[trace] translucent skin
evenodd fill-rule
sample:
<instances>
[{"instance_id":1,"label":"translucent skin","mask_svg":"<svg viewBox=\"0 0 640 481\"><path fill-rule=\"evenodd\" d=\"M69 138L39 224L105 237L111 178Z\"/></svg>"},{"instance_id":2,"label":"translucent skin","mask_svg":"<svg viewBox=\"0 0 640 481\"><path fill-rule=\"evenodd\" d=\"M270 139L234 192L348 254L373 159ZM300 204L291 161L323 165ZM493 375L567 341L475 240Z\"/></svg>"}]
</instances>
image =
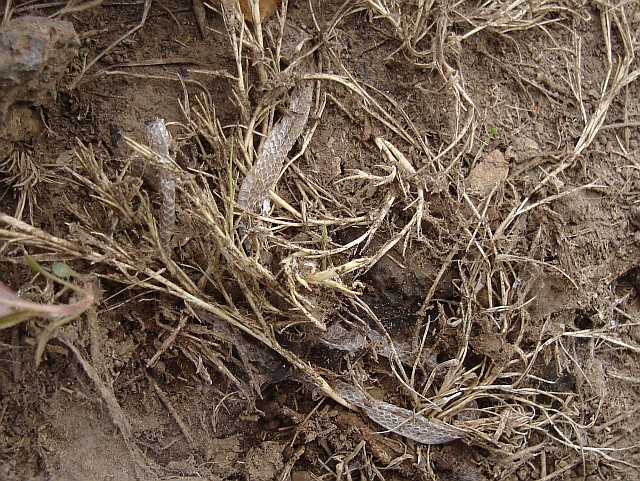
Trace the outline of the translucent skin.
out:
<instances>
[{"instance_id":1,"label":"translucent skin","mask_svg":"<svg viewBox=\"0 0 640 481\"><path fill-rule=\"evenodd\" d=\"M369 418L390 431L423 444L439 444L449 442L464 437L464 431L455 427L439 421L430 420L421 415L414 412L374 398L355 386L342 381L337 381L334 390L346 400L352 404L361 408Z\"/></svg>"},{"instance_id":2,"label":"translucent skin","mask_svg":"<svg viewBox=\"0 0 640 481\"><path fill-rule=\"evenodd\" d=\"M170 135L166 128L164 119L158 119L147 126L147 135L149 146L158 156L157 162L160 169L157 176L157 187L162 196L162 203L159 221L158 230L161 240L164 246L168 247L175 228L176 221L175 206L176 202L175 197L175 191L176 189L174 176L170 171L172 163L169 151L169 145L171 141Z\"/></svg>"},{"instance_id":3,"label":"translucent skin","mask_svg":"<svg viewBox=\"0 0 640 481\"><path fill-rule=\"evenodd\" d=\"M269 198L269 191L273 189L282 169L286 157L301 134L308 120L313 96L313 82L305 81L302 85L296 86L292 93L287 112L270 130L258 154L257 159L242 183L237 201L239 205L253 212Z\"/></svg>"}]
</instances>

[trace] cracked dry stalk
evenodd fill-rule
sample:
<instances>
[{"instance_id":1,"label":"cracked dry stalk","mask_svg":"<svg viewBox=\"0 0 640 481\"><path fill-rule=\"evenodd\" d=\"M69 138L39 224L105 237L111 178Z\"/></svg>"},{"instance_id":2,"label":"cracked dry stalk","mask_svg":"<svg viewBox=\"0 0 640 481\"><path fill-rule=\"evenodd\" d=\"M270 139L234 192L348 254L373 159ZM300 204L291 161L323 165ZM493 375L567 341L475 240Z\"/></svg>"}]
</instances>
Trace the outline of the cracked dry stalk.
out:
<instances>
[{"instance_id":1,"label":"cracked dry stalk","mask_svg":"<svg viewBox=\"0 0 640 481\"><path fill-rule=\"evenodd\" d=\"M164 247L170 249L170 241L174 231L176 222L175 207L175 180L170 168L174 162L169 153L169 145L172 138L166 128L164 119L157 119L147 127L147 138L151 149L157 156L157 163L160 169L157 175L158 189L162 197L162 202L159 220L159 236Z\"/></svg>"}]
</instances>

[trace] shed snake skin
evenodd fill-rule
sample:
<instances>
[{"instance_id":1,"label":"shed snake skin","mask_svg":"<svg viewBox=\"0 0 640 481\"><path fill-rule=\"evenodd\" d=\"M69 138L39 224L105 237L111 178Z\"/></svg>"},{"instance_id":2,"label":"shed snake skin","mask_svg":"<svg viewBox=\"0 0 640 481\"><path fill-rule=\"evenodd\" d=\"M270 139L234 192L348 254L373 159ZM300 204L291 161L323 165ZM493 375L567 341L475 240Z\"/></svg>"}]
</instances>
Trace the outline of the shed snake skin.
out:
<instances>
[{"instance_id":1,"label":"shed snake skin","mask_svg":"<svg viewBox=\"0 0 640 481\"><path fill-rule=\"evenodd\" d=\"M296 86L292 91L287 111L268 133L258 153L256 160L243 181L236 202L251 213L260 207L264 215L268 209L269 191L273 189L281 172L285 159L305 128L310 112L313 96L313 83L309 81L298 81ZM358 387L339 380L334 388L337 393L352 404L358 407L373 421L388 430L423 444L435 444L444 443L463 437L464 431L446 423L430 420L423 416L414 412L374 398ZM341 350L352 351L362 348L367 343L362 334L335 325L318 338L326 345ZM372 328L366 333L378 346L382 355L389 356L390 350L385 338ZM397 346L396 350L403 362L412 360L410 350Z\"/></svg>"},{"instance_id":2,"label":"shed snake skin","mask_svg":"<svg viewBox=\"0 0 640 481\"><path fill-rule=\"evenodd\" d=\"M243 181L238 196L237 203L249 211L255 211L259 206L263 206L269 197L269 191L274 188L283 166L285 159L303 131L309 118L313 95L313 81L297 81L298 85L293 89L288 106L288 111L270 130L258 153L256 160Z\"/></svg>"},{"instance_id":3,"label":"shed snake skin","mask_svg":"<svg viewBox=\"0 0 640 481\"><path fill-rule=\"evenodd\" d=\"M464 431L453 426L440 421L430 420L421 415L409 410L374 398L358 387L338 379L334 388L337 393L350 403L362 409L365 414L376 423L393 432L423 444L440 444L464 437ZM364 335L354 330L348 330L338 324L334 324L328 328L326 332L320 335L319 340L323 343L335 349L352 352L366 347L368 342ZM410 347L394 342L394 346L390 346L386 338L372 328L365 328L368 338L375 344L379 354L385 357L389 357L394 349L397 353L401 362L410 365L414 362L415 358Z\"/></svg>"},{"instance_id":4,"label":"shed snake skin","mask_svg":"<svg viewBox=\"0 0 640 481\"><path fill-rule=\"evenodd\" d=\"M430 420L423 416L412 411L374 398L359 388L351 384L339 380L334 387L335 391L352 404L362 409L371 420L390 431L423 444L439 444L448 442L464 437L464 431L453 426L439 421Z\"/></svg>"},{"instance_id":5,"label":"shed snake skin","mask_svg":"<svg viewBox=\"0 0 640 481\"><path fill-rule=\"evenodd\" d=\"M159 220L158 230L162 243L165 247L169 248L172 234L173 234L176 222L176 183L174 175L170 172L173 161L169 152L169 146L171 141L171 137L165 125L164 119L157 119L147 126L147 136L149 147L157 156L157 167L154 180L156 187L162 196L162 202Z\"/></svg>"}]
</instances>

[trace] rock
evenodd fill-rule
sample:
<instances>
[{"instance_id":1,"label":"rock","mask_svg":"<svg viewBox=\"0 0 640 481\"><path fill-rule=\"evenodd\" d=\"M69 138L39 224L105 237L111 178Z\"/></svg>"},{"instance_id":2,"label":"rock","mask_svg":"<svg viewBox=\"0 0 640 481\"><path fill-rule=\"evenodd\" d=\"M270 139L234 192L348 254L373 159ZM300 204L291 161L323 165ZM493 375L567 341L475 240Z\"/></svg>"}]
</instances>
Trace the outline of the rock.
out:
<instances>
[{"instance_id":1,"label":"rock","mask_svg":"<svg viewBox=\"0 0 640 481\"><path fill-rule=\"evenodd\" d=\"M291 481L312 481L314 478L310 471L295 471L291 473Z\"/></svg>"},{"instance_id":2,"label":"rock","mask_svg":"<svg viewBox=\"0 0 640 481\"><path fill-rule=\"evenodd\" d=\"M32 106L46 105L56 99L55 83L65 72L67 66L78 53L79 39L71 23L42 17L24 16L11 21L0 29L0 120L3 120L10 107L16 102L26 102Z\"/></svg>"}]
</instances>

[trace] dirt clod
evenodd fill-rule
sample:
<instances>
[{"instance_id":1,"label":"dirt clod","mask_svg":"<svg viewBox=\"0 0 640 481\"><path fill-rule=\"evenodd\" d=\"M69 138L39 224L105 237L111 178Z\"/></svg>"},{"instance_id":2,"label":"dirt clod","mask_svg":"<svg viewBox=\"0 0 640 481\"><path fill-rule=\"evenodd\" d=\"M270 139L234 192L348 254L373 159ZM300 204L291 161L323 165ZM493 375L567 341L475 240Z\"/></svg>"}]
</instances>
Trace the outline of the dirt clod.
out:
<instances>
[{"instance_id":1,"label":"dirt clod","mask_svg":"<svg viewBox=\"0 0 640 481\"><path fill-rule=\"evenodd\" d=\"M490 193L492 189L506 180L509 172L509 164L502 152L498 150L494 150L483 158L471 171L465 181L466 188L473 194L483 198Z\"/></svg>"},{"instance_id":2,"label":"dirt clod","mask_svg":"<svg viewBox=\"0 0 640 481\"><path fill-rule=\"evenodd\" d=\"M65 72L68 65L77 54L80 43L73 26L70 22L42 17L25 16L17 18L0 27L0 95L0 121L5 116L9 107L16 101L24 102L36 106L49 104L56 99L56 83Z\"/></svg>"}]
</instances>

